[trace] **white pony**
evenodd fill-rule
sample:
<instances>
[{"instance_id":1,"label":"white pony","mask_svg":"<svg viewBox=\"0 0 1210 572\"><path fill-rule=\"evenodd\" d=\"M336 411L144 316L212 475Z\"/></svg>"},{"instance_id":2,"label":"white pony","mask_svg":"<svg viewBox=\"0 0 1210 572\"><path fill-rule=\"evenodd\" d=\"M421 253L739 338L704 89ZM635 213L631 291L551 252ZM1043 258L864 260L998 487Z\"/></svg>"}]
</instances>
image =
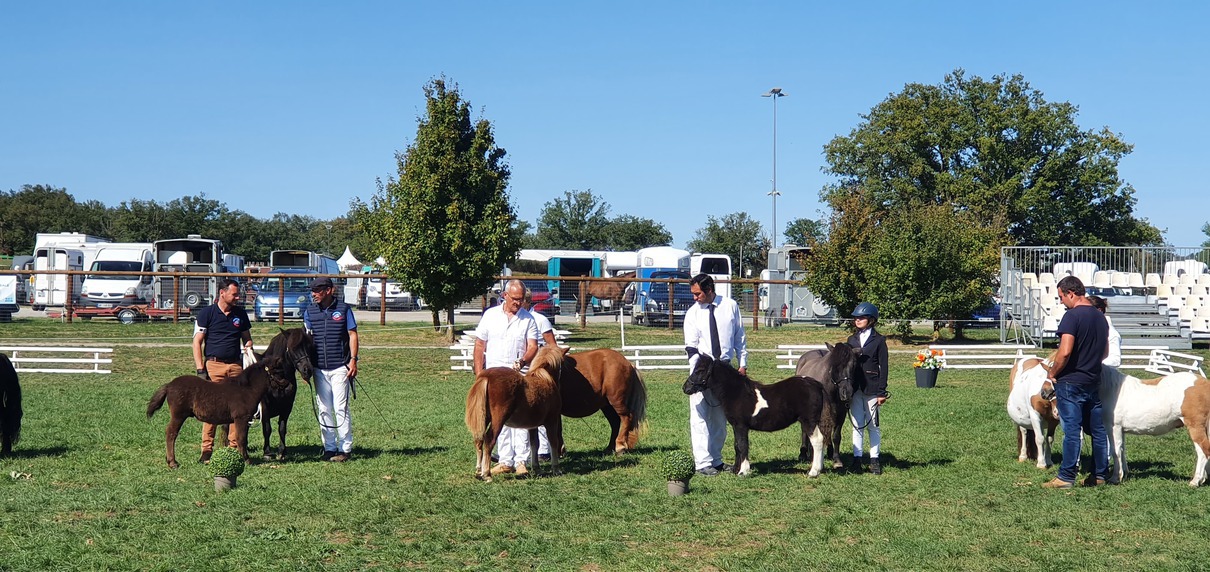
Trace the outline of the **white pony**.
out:
<instances>
[{"instance_id":1,"label":"white pony","mask_svg":"<svg viewBox=\"0 0 1210 572\"><path fill-rule=\"evenodd\" d=\"M1037 358L1026 358L1017 362L1010 372L1010 392L1007 402L1008 415L1018 426L1018 434L1019 462L1024 462L1032 456L1036 459L1036 466L1041 470L1052 466L1051 454L1055 430L1059 420L1057 409L1053 402L1040 396L1043 387L1052 385L1047 381L1048 373L1046 362Z\"/></svg>"},{"instance_id":2,"label":"white pony","mask_svg":"<svg viewBox=\"0 0 1210 572\"><path fill-rule=\"evenodd\" d=\"M1109 442L1107 447L1115 469L1110 481L1119 482L1125 479L1127 468L1124 434L1162 435L1183 425L1187 427L1197 457L1194 474L1189 484L1195 488L1205 482L1207 458L1210 453L1210 439L1208 433L1210 418L1210 381L1191 372L1176 373L1158 379L1142 380L1124 373L1113 367L1104 366L1099 387L1103 410L1103 418Z\"/></svg>"}]
</instances>

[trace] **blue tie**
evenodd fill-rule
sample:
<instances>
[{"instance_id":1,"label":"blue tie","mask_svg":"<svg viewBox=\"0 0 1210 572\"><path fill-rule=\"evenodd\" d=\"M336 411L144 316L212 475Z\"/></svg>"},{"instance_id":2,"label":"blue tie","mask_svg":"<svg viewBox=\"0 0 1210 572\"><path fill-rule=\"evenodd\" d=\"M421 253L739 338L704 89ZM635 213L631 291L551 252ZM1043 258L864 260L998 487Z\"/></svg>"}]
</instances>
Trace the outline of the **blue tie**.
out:
<instances>
[{"instance_id":1,"label":"blue tie","mask_svg":"<svg viewBox=\"0 0 1210 572\"><path fill-rule=\"evenodd\" d=\"M715 304L708 305L709 315L709 326L712 349L712 354L715 359L721 358L721 342L716 318L714 312L715 308Z\"/></svg>"}]
</instances>

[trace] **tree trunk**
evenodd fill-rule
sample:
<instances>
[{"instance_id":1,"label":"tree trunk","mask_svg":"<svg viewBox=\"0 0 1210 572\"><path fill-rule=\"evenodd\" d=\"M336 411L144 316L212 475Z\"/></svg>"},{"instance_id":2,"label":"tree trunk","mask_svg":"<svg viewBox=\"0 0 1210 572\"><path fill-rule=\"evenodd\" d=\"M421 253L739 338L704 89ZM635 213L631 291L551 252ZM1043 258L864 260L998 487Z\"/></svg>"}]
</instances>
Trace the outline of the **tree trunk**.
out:
<instances>
[{"instance_id":1,"label":"tree trunk","mask_svg":"<svg viewBox=\"0 0 1210 572\"><path fill-rule=\"evenodd\" d=\"M455 312L453 307L451 307L446 310L447 314L448 327L446 332L447 341L452 344L455 340L454 318Z\"/></svg>"}]
</instances>

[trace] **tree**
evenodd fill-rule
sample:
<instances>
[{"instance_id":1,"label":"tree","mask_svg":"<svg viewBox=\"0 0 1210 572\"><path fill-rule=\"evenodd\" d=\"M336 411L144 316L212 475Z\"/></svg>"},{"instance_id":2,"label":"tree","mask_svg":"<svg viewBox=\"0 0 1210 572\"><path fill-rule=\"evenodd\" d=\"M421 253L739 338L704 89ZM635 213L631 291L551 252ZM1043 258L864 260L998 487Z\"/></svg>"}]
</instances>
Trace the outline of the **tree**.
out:
<instances>
[{"instance_id":1,"label":"tree","mask_svg":"<svg viewBox=\"0 0 1210 572\"><path fill-rule=\"evenodd\" d=\"M986 302L998 267L998 256L987 256L1004 245L1110 245L1159 244L1161 233L1146 221L1133 217L1134 189L1119 179L1116 165L1132 148L1109 130L1081 131L1074 121L1077 108L1069 103L1049 103L1020 76L997 76L989 81L956 70L936 86L912 84L878 104L848 136L835 137L825 148L827 171L839 177L840 183L823 188L820 196L832 209L827 236L817 243L808 264L808 285L829 304L844 309L863 299L874 301L896 318L964 318Z\"/></svg>"},{"instance_id":2,"label":"tree","mask_svg":"<svg viewBox=\"0 0 1210 572\"><path fill-rule=\"evenodd\" d=\"M798 218L789 222L783 235L787 244L792 244L802 246L812 245L818 241L823 240L826 235L826 227L825 223L820 221L802 218Z\"/></svg>"},{"instance_id":3,"label":"tree","mask_svg":"<svg viewBox=\"0 0 1210 572\"><path fill-rule=\"evenodd\" d=\"M541 248L551 249L602 250L606 248L610 206L590 191L565 191L564 196L546 203L538 220L535 243Z\"/></svg>"},{"instance_id":4,"label":"tree","mask_svg":"<svg viewBox=\"0 0 1210 572\"><path fill-rule=\"evenodd\" d=\"M1210 223L1205 223L1201 229L1203 233L1210 237ZM1209 238L1200 245L1204 248L1210 248L1210 238Z\"/></svg>"},{"instance_id":5,"label":"tree","mask_svg":"<svg viewBox=\"0 0 1210 572\"><path fill-rule=\"evenodd\" d=\"M96 201L81 206L64 188L56 188L46 185L23 185L18 191L0 192L0 253L14 254L33 253L37 233L77 232L96 235L104 228L103 217L95 211Z\"/></svg>"},{"instance_id":6,"label":"tree","mask_svg":"<svg viewBox=\"0 0 1210 572\"><path fill-rule=\"evenodd\" d=\"M875 203L886 209L909 208L918 203L951 205L956 211L970 212L980 224L1007 224L1007 243L1015 245L1113 245L1160 244L1163 240L1157 228L1133 216L1134 188L1118 178L1117 164L1132 148L1110 130L1081 131L1074 121L1078 109L1070 103L1049 103L1019 75L968 79L961 68L946 76L941 86L910 84L874 107L862 123L847 136L835 137L825 148L828 171L841 179L840 190L860 185Z\"/></svg>"},{"instance_id":7,"label":"tree","mask_svg":"<svg viewBox=\"0 0 1210 572\"><path fill-rule=\"evenodd\" d=\"M754 273L765 268L767 264L767 258L770 241L763 235L761 224L744 212L725 215L720 220L708 215L706 226L697 230L694 239L687 244L688 249L695 252L723 254L729 254L736 263L732 271L738 274L740 267L753 269Z\"/></svg>"},{"instance_id":8,"label":"tree","mask_svg":"<svg viewBox=\"0 0 1210 572\"><path fill-rule=\"evenodd\" d=\"M439 326L440 311L445 310L449 324L453 324L455 306L484 293L506 262L514 258L520 246L520 235L516 231L516 218L506 190L510 172L504 160L505 150L495 145L491 122L482 118L472 123L470 103L462 99L456 84L449 86L443 76L425 85L426 111L419 119L416 137L404 153L397 153L398 178L382 183L372 201L367 220L377 250L387 262L389 273L411 292L430 303L434 328ZM452 326L447 337L454 338Z\"/></svg>"},{"instance_id":9,"label":"tree","mask_svg":"<svg viewBox=\"0 0 1210 572\"><path fill-rule=\"evenodd\" d=\"M645 247L669 245L672 241L672 236L663 225L651 219L639 217L632 215L621 215L611 220L607 227L608 248L614 251L636 251Z\"/></svg>"}]
</instances>

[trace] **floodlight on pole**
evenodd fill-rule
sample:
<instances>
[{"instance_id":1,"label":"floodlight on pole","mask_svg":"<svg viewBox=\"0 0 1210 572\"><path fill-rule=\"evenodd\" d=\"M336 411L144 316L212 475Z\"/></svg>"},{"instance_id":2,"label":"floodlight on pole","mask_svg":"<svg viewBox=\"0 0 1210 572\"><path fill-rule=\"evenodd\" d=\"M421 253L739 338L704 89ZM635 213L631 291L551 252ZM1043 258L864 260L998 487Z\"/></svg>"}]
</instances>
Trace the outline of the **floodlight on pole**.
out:
<instances>
[{"instance_id":1,"label":"floodlight on pole","mask_svg":"<svg viewBox=\"0 0 1210 572\"><path fill-rule=\"evenodd\" d=\"M772 189L768 194L772 199L772 227L771 231L772 239L772 246L776 247L777 243L776 204L777 197L780 193L777 188L776 182L777 166L777 155L776 151L777 141L777 99L788 95L779 87L774 87L761 96L773 98L773 166Z\"/></svg>"}]
</instances>

